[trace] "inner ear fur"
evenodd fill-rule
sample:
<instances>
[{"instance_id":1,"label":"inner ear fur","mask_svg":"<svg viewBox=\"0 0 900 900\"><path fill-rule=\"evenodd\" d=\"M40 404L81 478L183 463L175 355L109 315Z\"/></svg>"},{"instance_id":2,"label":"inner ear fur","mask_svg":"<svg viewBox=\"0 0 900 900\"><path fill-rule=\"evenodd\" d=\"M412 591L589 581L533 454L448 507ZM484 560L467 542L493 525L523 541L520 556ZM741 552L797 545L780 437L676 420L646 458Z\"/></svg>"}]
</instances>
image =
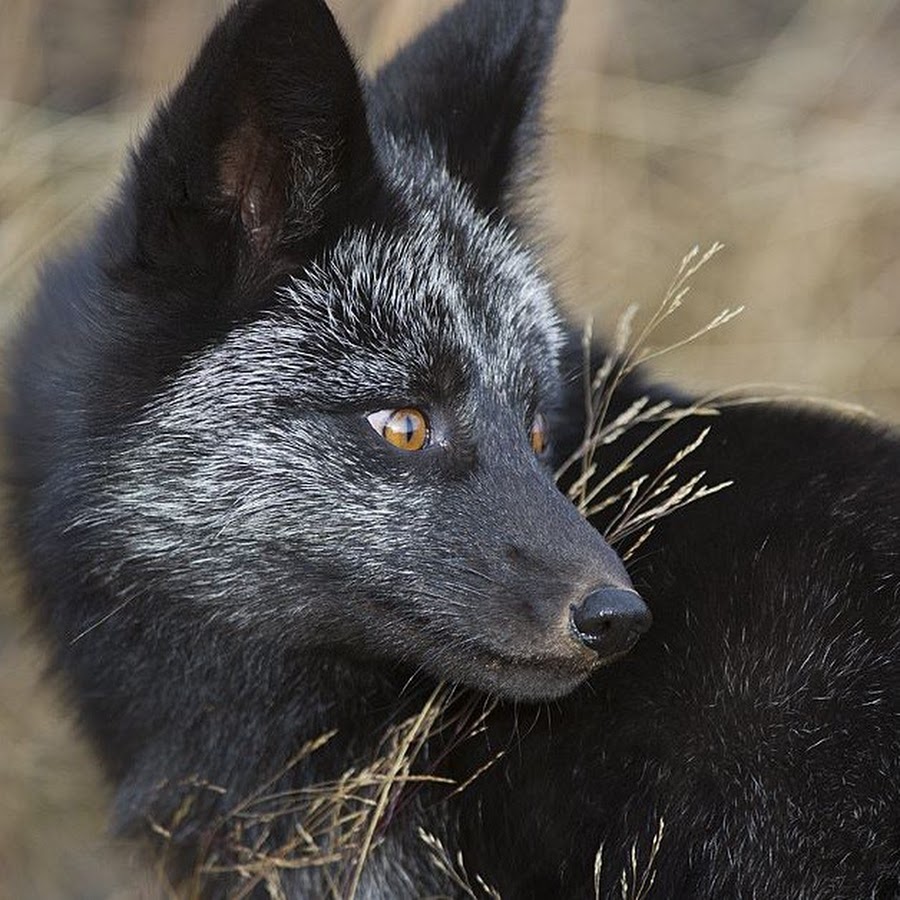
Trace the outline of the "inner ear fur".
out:
<instances>
[{"instance_id":1,"label":"inner ear fur","mask_svg":"<svg viewBox=\"0 0 900 900\"><path fill-rule=\"evenodd\" d=\"M222 199L227 208L237 211L243 233L254 254L260 256L267 254L280 236L290 202L291 181L288 156L282 147L268 140L256 124L249 120L242 123L235 134L224 141L218 157L218 178ZM311 231L314 227L314 222L306 223Z\"/></svg>"}]
</instances>

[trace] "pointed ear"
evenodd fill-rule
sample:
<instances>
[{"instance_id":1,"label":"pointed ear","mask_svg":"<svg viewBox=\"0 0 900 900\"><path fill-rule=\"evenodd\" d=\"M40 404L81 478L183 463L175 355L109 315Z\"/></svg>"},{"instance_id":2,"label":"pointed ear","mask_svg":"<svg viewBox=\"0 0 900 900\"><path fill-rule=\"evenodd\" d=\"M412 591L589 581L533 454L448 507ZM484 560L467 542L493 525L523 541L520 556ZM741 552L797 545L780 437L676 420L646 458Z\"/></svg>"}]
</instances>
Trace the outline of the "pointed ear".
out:
<instances>
[{"instance_id":1,"label":"pointed ear","mask_svg":"<svg viewBox=\"0 0 900 900\"><path fill-rule=\"evenodd\" d=\"M540 101L548 67L552 57L563 0L463 0L403 50L378 74L372 94L381 120L391 132L413 135L424 133L449 170L472 188L477 202L487 212L502 206L508 192L522 174L539 132Z\"/></svg>"},{"instance_id":2,"label":"pointed ear","mask_svg":"<svg viewBox=\"0 0 900 900\"><path fill-rule=\"evenodd\" d=\"M357 196L371 178L373 156L359 82L350 54L326 5L318 0L241 0L216 26L182 84L163 107L133 157L131 189L135 227L134 256L129 263L156 280L178 280L178 291L189 290L191 280L209 292L222 290L223 282L246 282L269 276L314 248L330 230L344 225Z\"/></svg>"}]
</instances>

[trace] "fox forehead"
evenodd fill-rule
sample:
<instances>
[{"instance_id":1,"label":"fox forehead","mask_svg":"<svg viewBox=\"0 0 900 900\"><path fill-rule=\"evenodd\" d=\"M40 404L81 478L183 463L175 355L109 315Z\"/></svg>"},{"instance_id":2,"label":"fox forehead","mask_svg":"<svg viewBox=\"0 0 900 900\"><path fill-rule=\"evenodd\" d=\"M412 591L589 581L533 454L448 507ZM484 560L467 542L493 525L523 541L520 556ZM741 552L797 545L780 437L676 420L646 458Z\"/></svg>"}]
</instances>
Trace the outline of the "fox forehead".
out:
<instances>
[{"instance_id":1,"label":"fox forehead","mask_svg":"<svg viewBox=\"0 0 900 900\"><path fill-rule=\"evenodd\" d=\"M393 225L349 228L324 257L290 278L278 291L276 303L264 317L234 329L214 352L217 362L254 380L253 368L265 373L269 390L283 386L297 401L319 406L383 399L416 398L423 382L431 383L450 367L508 405L554 392L562 330L548 283L533 257L507 225L489 220L472 205L464 189L442 169L423 165L413 178L401 162L393 168L396 189L405 211ZM195 362L201 371L210 360L202 357Z\"/></svg>"}]
</instances>

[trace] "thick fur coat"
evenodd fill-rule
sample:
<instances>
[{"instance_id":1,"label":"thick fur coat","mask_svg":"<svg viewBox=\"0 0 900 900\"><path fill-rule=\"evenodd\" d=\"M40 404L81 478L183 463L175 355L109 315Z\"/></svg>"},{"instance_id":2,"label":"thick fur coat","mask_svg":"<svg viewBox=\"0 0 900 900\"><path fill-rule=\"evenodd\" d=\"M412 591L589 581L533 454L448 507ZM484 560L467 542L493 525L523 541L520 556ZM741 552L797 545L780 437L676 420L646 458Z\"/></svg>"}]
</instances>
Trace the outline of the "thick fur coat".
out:
<instances>
[{"instance_id":1,"label":"thick fur coat","mask_svg":"<svg viewBox=\"0 0 900 900\"><path fill-rule=\"evenodd\" d=\"M53 646L55 664L116 788L115 830L153 839L178 879L213 861L200 880L207 895L268 888L247 867L246 844L261 857L299 833L300 811L246 824L240 853L222 818L258 791L295 798L379 754L385 730L412 715L441 680L472 706L499 700L474 735L437 735L420 750L418 770L462 782L503 754L458 796L436 782L405 788L382 818L356 896L393 898L461 894L420 836L424 829L505 897L594 897L613 897L635 851L639 870L661 830L648 897L896 897L900 891L900 684L898 669L898 437L875 423L797 407L747 406L724 411L688 464L734 486L662 521L627 573L616 554L553 485L552 468L578 445L584 430L580 350L556 312L551 289L519 227L514 200L528 178L540 98L562 4L556 0L464 0L369 81L362 80L328 11L319 0L243 0L227 14L135 150L119 195L84 245L49 267L12 358L10 434L14 533L28 574L30 604ZM396 450L369 424L372 413L411 406L428 413L429 443L420 453ZM277 877L287 896L322 896L354 885L343 862L282 870ZM642 456L641 465L658 472L700 429L687 419ZM579 627L589 597L638 598L652 610L655 626L630 649L650 620L641 604L591 619L596 634ZM643 436L638 428L601 457L610 468ZM304 742L335 732L326 745L291 765ZM648 389L632 379L617 401L624 405ZM546 421L550 448L528 437Z\"/></svg>"}]
</instances>

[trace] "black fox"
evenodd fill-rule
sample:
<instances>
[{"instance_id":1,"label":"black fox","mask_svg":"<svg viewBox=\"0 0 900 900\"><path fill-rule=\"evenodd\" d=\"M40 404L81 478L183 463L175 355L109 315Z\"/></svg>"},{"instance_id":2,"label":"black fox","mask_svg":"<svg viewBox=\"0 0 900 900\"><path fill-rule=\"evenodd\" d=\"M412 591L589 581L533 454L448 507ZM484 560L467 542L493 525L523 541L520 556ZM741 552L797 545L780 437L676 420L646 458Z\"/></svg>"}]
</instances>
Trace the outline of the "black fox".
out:
<instances>
[{"instance_id":1,"label":"black fox","mask_svg":"<svg viewBox=\"0 0 900 900\"><path fill-rule=\"evenodd\" d=\"M361 78L326 6L316 0L241 0L220 23L135 150L119 195L84 246L48 268L11 363L10 443L14 533L28 574L30 602L53 644L55 663L116 788L115 830L153 839L174 875L207 894L397 897L468 895L489 883L504 897L616 897L624 868L635 897L894 897L900 890L900 711L898 663L898 438L883 426L834 414L765 404L724 410L688 463L735 485L660 522L627 571L601 535L607 521L586 522L553 483L553 469L579 447L585 430L580 347L556 312L551 289L523 235L516 200L529 178L543 82L561 9L559 0L467 0L443 16L370 81ZM462 725L441 724L418 747L412 779L387 796L374 788L372 827L342 855L308 825L315 798L384 751L384 736L416 716L441 681L455 686ZM687 417L640 456L651 473L696 438L697 426ZM610 472L647 434L637 426L599 457ZM643 394L668 395L631 377L615 400L621 410Z\"/></svg>"}]
</instances>

